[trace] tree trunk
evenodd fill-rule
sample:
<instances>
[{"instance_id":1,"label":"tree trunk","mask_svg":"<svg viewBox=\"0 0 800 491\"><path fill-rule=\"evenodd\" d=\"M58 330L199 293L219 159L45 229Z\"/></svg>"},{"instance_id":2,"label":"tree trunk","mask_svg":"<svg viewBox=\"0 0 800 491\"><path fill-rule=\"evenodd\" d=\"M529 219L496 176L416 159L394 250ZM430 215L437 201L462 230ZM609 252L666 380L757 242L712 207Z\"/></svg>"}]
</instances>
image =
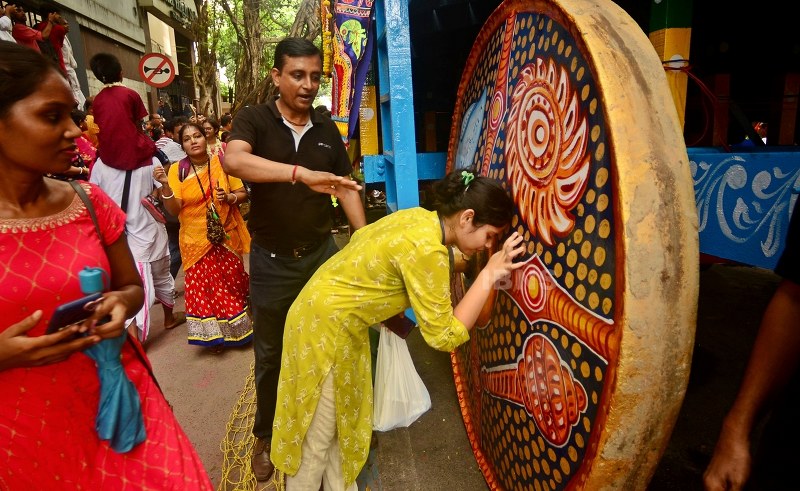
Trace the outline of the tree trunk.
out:
<instances>
[{"instance_id":1,"label":"tree trunk","mask_svg":"<svg viewBox=\"0 0 800 491\"><path fill-rule=\"evenodd\" d=\"M319 9L321 3L317 0L302 0L301 4L298 8L297 14L294 22L288 34L289 37L304 37L312 41L320 34L321 28L321 19Z\"/></svg>"},{"instance_id":2,"label":"tree trunk","mask_svg":"<svg viewBox=\"0 0 800 491\"><path fill-rule=\"evenodd\" d=\"M237 95L235 103L231 110L233 114L241 107L265 102L274 96L274 88L269 74L261 79L262 60L266 44L276 43L281 39L265 39L260 23L261 5L265 2L258 0L242 0L242 13L240 21L228 0L219 0L220 5L227 15L233 27L242 50L242 57L239 61L235 75L234 84ZM295 20L288 32L288 36L304 37L313 41L320 33L319 0L302 0L297 12Z\"/></svg>"},{"instance_id":3,"label":"tree trunk","mask_svg":"<svg viewBox=\"0 0 800 491\"><path fill-rule=\"evenodd\" d=\"M260 20L261 14L260 0L242 0L242 22L236 30L237 37L242 49L242 58L239 63L235 75L236 92L244 97L237 98L235 106L232 110L234 112L244 105L249 104L258 86L264 42ZM236 24L236 18L227 1L223 1L222 6L232 22Z\"/></svg>"},{"instance_id":4,"label":"tree trunk","mask_svg":"<svg viewBox=\"0 0 800 491\"><path fill-rule=\"evenodd\" d=\"M199 103L197 109L198 114L209 116L213 114L217 118L219 118L219 109L216 105L217 101L216 95L218 90L216 49L217 47L218 35L209 16L208 0L195 0L195 5L198 13L198 17L192 26L192 31L196 41L197 53L197 59L194 72L194 80L199 92Z\"/></svg>"},{"instance_id":5,"label":"tree trunk","mask_svg":"<svg viewBox=\"0 0 800 491\"><path fill-rule=\"evenodd\" d=\"M298 9L294 22L288 33L288 37L304 37L309 40L312 41L320 35L321 31L321 20L319 10L319 0L303 0ZM248 103L264 103L277 95L271 76L267 75L261 82L253 95L252 101L248 101Z\"/></svg>"}]
</instances>

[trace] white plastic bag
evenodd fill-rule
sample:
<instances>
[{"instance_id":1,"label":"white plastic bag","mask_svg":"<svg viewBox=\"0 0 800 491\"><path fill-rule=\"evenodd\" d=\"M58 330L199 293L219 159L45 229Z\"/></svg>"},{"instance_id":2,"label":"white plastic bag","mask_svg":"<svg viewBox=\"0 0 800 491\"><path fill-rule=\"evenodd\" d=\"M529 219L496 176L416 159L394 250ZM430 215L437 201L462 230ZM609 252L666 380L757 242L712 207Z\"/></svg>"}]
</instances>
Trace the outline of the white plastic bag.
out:
<instances>
[{"instance_id":1,"label":"white plastic bag","mask_svg":"<svg viewBox=\"0 0 800 491\"><path fill-rule=\"evenodd\" d=\"M431 399L426 387L416 371L405 340L394 334L386 327L382 325L378 350L374 390L373 429L377 431L386 431L400 427L407 427L421 415L431 408Z\"/></svg>"}]
</instances>

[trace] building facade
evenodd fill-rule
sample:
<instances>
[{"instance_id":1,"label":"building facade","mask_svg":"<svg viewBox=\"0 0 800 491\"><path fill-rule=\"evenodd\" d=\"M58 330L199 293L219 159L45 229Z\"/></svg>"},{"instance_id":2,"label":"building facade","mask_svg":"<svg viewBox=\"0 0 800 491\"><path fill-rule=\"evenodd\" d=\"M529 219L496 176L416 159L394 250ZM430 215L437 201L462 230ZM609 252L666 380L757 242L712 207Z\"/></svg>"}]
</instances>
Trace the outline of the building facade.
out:
<instances>
[{"instance_id":1,"label":"building facade","mask_svg":"<svg viewBox=\"0 0 800 491\"><path fill-rule=\"evenodd\" d=\"M194 39L188 26L198 17L192 0L58 0L50 2L61 8L62 16L69 21L70 31L68 35L78 67L76 71L84 96L94 96L103 88L103 84L95 78L89 67L89 61L95 54L103 52L114 54L121 62L123 74L123 83L140 94L145 105L151 113L156 111L159 98L167 102L175 112L190 111L190 105L196 106L197 96L192 74L194 62ZM146 84L138 68L142 57L147 53L162 53L172 60L176 73L175 79L166 87L157 89ZM24 3L29 13L29 25L33 25L40 20L38 14L39 7L43 2L31 0ZM2 1L3 6L8 2Z\"/></svg>"}]
</instances>

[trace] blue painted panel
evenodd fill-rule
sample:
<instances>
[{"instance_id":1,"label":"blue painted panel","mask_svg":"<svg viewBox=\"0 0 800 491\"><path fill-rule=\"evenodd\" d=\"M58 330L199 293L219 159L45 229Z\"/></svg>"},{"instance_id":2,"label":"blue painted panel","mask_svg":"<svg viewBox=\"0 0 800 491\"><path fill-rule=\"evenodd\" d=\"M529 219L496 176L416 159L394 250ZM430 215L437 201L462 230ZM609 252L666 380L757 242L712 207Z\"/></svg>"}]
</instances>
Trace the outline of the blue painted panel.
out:
<instances>
[{"instance_id":1,"label":"blue painted panel","mask_svg":"<svg viewBox=\"0 0 800 491\"><path fill-rule=\"evenodd\" d=\"M366 184L382 183L385 182L385 168L386 164L383 155L365 155L363 158L363 164L364 180Z\"/></svg>"},{"instance_id":2,"label":"blue painted panel","mask_svg":"<svg viewBox=\"0 0 800 491\"><path fill-rule=\"evenodd\" d=\"M445 176L447 153L445 152L437 152L435 153L425 153L417 154L417 169L419 180L436 180L441 179Z\"/></svg>"},{"instance_id":3,"label":"blue painted panel","mask_svg":"<svg viewBox=\"0 0 800 491\"><path fill-rule=\"evenodd\" d=\"M389 73L388 48L387 44L386 9L385 2L381 1L375 3L375 15L377 38L376 48L377 54L376 58L377 62L380 121L382 148L383 155L393 155L393 135L392 118L389 93L392 89ZM381 160L381 176L384 181L388 181L385 189L387 208L397 210L396 188L392 169L387 171L386 165L393 165L393 158ZM365 173L368 164L365 159ZM393 174L387 176L387 172Z\"/></svg>"},{"instance_id":4,"label":"blue painted panel","mask_svg":"<svg viewBox=\"0 0 800 491\"><path fill-rule=\"evenodd\" d=\"M446 162L446 152L416 154L417 176L419 181L432 180L437 180L443 178L445 174ZM382 183L386 182L387 167L391 167L391 162L387 163L387 156L379 155L368 155L364 157L364 176L366 184Z\"/></svg>"},{"instance_id":5,"label":"blue painted panel","mask_svg":"<svg viewBox=\"0 0 800 491\"><path fill-rule=\"evenodd\" d=\"M800 189L800 152L793 149L789 151L754 149L750 150L738 149L732 153L726 153L716 148L695 147L687 149L694 183L695 197L699 220L700 249L702 253L773 270L783 249L790 216Z\"/></svg>"}]
</instances>

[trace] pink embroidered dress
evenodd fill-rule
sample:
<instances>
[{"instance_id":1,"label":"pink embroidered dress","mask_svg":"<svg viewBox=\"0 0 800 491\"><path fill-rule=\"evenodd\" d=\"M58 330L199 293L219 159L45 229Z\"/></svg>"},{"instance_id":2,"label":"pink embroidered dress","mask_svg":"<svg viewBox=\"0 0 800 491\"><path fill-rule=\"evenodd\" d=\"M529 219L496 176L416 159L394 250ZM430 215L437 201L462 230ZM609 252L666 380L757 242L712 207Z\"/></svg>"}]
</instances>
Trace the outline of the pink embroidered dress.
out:
<instances>
[{"instance_id":1,"label":"pink embroidered dress","mask_svg":"<svg viewBox=\"0 0 800 491\"><path fill-rule=\"evenodd\" d=\"M122 362L140 397L147 439L127 453L117 453L104 441L99 441L95 428L99 394L97 370L93 361L83 353L76 353L65 361L40 367L11 369L0 372L0 490L40 489L197 490L213 489L203 465L158 388L130 344L126 343L122 350ZM34 219L0 219L0 260L4 266L0 278L0 332L39 309L43 310L43 320L29 332L30 337L42 335L56 305L81 297L77 273L86 266L109 269L109 264L89 214L77 194L66 209L52 216ZM113 243L124 233L125 216L116 204L95 185L83 183L96 211L105 245Z\"/></svg>"}]
</instances>

